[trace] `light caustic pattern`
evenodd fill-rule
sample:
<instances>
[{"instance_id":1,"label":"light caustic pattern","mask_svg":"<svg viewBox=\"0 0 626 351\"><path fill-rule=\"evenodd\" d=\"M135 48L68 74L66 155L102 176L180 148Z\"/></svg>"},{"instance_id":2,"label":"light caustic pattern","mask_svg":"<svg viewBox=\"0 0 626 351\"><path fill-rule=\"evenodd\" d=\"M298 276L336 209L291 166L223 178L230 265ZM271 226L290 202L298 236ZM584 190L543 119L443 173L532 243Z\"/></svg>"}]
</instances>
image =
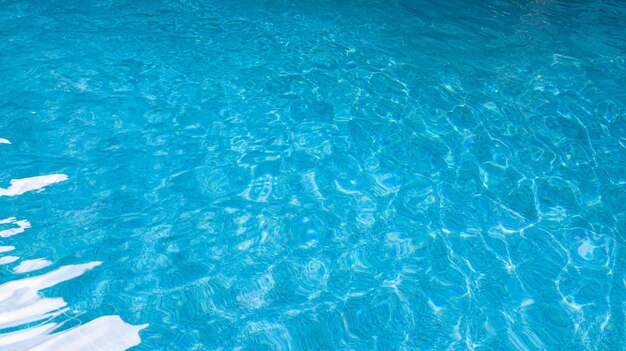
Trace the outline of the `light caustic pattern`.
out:
<instances>
[{"instance_id":1,"label":"light caustic pattern","mask_svg":"<svg viewBox=\"0 0 626 351\"><path fill-rule=\"evenodd\" d=\"M626 244L626 4L622 1L429 1L407 0L234 1L196 0L64 2L43 1L0 2L0 220L4 284L42 274L56 274L46 281L66 280L29 297L57 304L54 310L73 309L59 331L80 325L98 329L101 316L119 315L102 321L127 338L139 350L621 350L625 349ZM43 284L27 279L31 291Z\"/></svg>"}]
</instances>

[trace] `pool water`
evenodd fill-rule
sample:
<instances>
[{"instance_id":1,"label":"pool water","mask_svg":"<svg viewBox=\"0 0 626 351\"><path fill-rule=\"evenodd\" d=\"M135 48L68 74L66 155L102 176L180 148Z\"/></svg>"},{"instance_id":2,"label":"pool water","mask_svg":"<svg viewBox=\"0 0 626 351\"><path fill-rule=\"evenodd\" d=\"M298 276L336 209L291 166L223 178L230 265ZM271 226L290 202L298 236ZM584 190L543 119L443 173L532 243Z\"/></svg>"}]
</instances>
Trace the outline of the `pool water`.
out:
<instances>
[{"instance_id":1,"label":"pool water","mask_svg":"<svg viewBox=\"0 0 626 351\"><path fill-rule=\"evenodd\" d=\"M0 350L625 350L626 333L626 3L619 1L413 1L409 0L313 1L25 1L0 0Z\"/></svg>"}]
</instances>

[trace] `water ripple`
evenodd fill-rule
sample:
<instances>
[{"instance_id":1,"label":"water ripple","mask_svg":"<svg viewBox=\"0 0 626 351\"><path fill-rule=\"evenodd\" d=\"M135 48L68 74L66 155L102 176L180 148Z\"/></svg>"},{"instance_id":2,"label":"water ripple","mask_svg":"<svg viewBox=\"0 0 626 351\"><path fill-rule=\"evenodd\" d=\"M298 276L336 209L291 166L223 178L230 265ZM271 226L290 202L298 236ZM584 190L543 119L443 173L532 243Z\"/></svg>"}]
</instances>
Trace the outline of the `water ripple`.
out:
<instances>
[{"instance_id":1,"label":"water ripple","mask_svg":"<svg viewBox=\"0 0 626 351\"><path fill-rule=\"evenodd\" d=\"M38 286L13 291L3 307L11 326L1 330L4 345L27 345L32 338L51 350L75 342L84 329L106 350L136 345L141 350L622 350L625 331L626 135L626 30L624 1L438 1L411 0L303 1L202 1L198 0L65 2L41 1L3 1L0 7L0 136L0 186L0 285L25 281ZM73 269L80 276L37 290L43 278Z\"/></svg>"}]
</instances>

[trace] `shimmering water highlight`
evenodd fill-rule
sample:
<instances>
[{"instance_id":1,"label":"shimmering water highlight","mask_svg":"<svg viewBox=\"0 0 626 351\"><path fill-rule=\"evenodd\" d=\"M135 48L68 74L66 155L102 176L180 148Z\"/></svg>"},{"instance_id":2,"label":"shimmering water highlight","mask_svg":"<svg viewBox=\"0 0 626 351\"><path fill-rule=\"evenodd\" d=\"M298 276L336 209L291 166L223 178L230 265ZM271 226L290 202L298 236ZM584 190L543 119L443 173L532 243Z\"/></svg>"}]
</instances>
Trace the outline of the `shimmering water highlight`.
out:
<instances>
[{"instance_id":1,"label":"shimmering water highlight","mask_svg":"<svg viewBox=\"0 0 626 351\"><path fill-rule=\"evenodd\" d=\"M419 1L415 0L297 1L156 0L152 1L0 1L0 350L564 350L625 350L626 245L626 6L623 1Z\"/></svg>"}]
</instances>

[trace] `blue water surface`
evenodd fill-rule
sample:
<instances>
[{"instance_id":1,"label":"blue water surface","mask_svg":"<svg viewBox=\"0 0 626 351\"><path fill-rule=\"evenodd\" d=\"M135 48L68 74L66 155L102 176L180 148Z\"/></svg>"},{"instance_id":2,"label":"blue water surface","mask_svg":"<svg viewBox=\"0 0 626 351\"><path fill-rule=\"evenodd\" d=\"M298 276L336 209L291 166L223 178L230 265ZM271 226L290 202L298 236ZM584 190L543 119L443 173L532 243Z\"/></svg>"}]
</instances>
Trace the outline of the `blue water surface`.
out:
<instances>
[{"instance_id":1,"label":"blue water surface","mask_svg":"<svg viewBox=\"0 0 626 351\"><path fill-rule=\"evenodd\" d=\"M189 0L103 1L0 1L0 350L421 350L625 350L626 333L626 2L615 0L414 1L410 0L310 1Z\"/></svg>"}]
</instances>

